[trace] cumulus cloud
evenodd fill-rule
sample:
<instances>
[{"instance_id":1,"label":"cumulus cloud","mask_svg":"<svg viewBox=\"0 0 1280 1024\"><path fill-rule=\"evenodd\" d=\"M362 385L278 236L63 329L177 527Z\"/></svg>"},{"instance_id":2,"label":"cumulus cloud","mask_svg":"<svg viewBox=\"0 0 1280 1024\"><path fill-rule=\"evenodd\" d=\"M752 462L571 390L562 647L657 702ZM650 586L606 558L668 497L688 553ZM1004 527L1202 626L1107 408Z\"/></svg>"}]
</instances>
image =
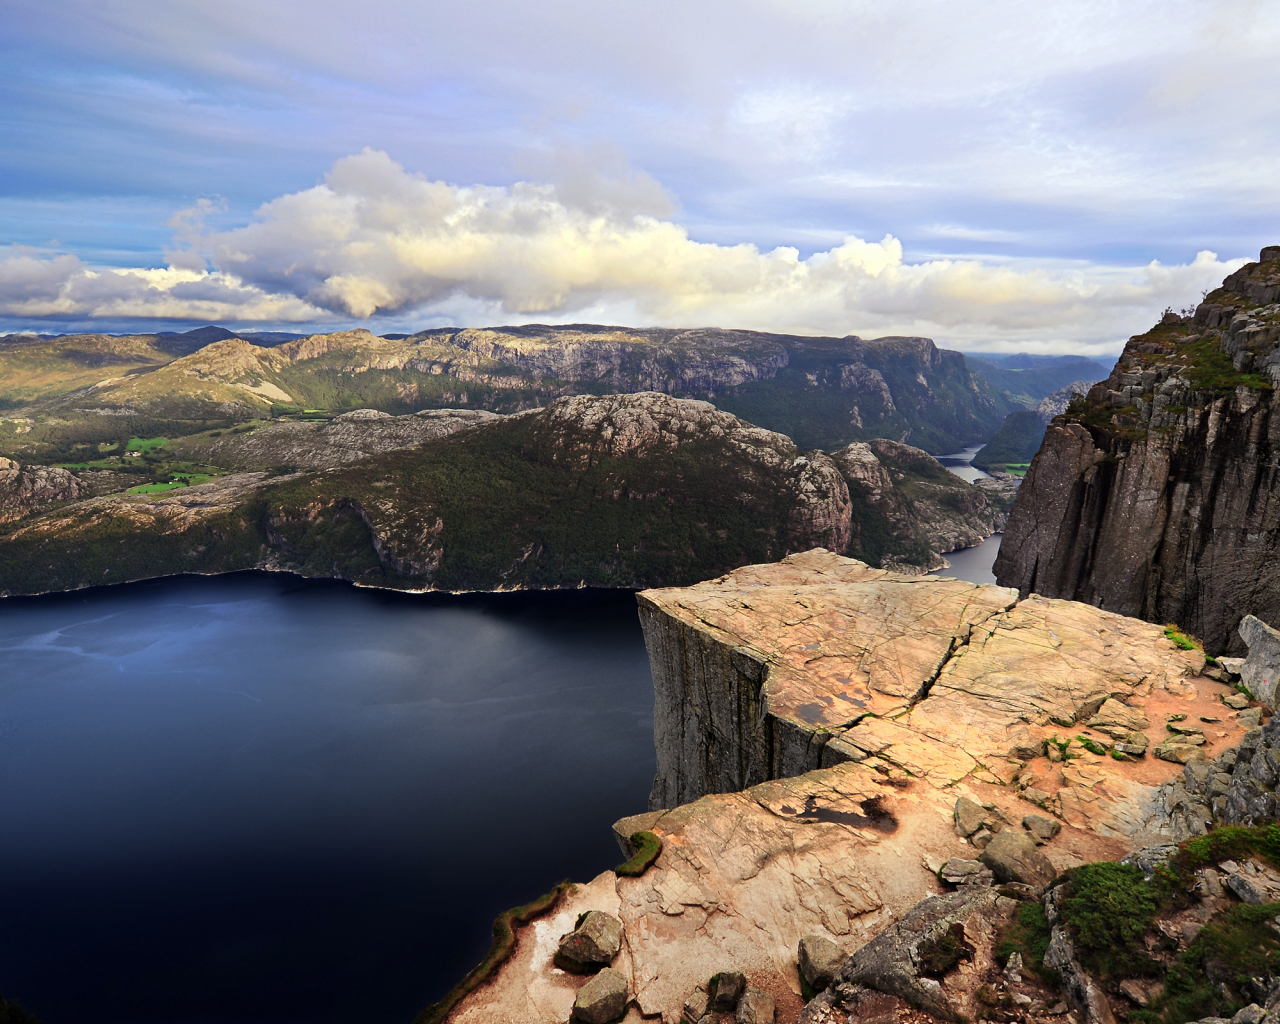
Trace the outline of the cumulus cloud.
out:
<instances>
[{"instance_id":1,"label":"cumulus cloud","mask_svg":"<svg viewBox=\"0 0 1280 1024\"><path fill-rule=\"evenodd\" d=\"M1206 250L1185 265L1133 267L946 259L907 263L896 237L870 241L854 237L802 259L797 249L699 243L676 221L579 191L531 182L502 187L452 185L411 173L382 152L369 150L338 161L323 183L262 205L251 224L221 232L203 227L214 206L206 202L174 216L175 246L167 270L93 270L73 257L16 254L0 262L0 313L13 317L170 318L200 320L340 323L390 317L470 316L472 322L560 322L588 318L641 325L723 326L817 334L922 334L969 347L1111 350L1167 305L1186 306L1243 261L1222 261Z\"/></svg>"}]
</instances>

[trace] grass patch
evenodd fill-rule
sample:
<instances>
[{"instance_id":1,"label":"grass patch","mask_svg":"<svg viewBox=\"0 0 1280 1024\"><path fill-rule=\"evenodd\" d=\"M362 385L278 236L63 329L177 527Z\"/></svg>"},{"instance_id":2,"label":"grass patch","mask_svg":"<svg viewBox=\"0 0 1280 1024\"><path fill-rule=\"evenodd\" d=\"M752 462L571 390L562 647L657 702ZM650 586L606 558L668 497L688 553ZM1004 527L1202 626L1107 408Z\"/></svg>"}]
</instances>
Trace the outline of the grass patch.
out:
<instances>
[{"instance_id":1,"label":"grass patch","mask_svg":"<svg viewBox=\"0 0 1280 1024\"><path fill-rule=\"evenodd\" d=\"M614 869L617 875L628 877L639 877L657 860L662 848L661 840L651 831L637 831L629 837L630 841L636 848L636 853L628 860Z\"/></svg>"},{"instance_id":2,"label":"grass patch","mask_svg":"<svg viewBox=\"0 0 1280 1024\"><path fill-rule=\"evenodd\" d=\"M1106 755L1107 749L1101 744L1090 738L1083 735L1078 735L1077 739L1084 748L1095 755L1102 756Z\"/></svg>"},{"instance_id":3,"label":"grass patch","mask_svg":"<svg viewBox=\"0 0 1280 1024\"><path fill-rule=\"evenodd\" d=\"M186 487L188 483L184 481L177 480L173 481L153 483L138 485L128 488L126 493L142 495L162 493Z\"/></svg>"},{"instance_id":4,"label":"grass patch","mask_svg":"<svg viewBox=\"0 0 1280 1024\"><path fill-rule=\"evenodd\" d=\"M515 947L516 939L516 927L550 911L573 885L566 879L548 893L524 905L504 912L498 916L493 925L493 939L489 952L481 963L439 1001L421 1011L413 1024L441 1024L462 999L481 985L509 958Z\"/></svg>"},{"instance_id":5,"label":"grass patch","mask_svg":"<svg viewBox=\"0 0 1280 1024\"><path fill-rule=\"evenodd\" d=\"M1280 824L1273 823L1254 827L1232 826L1220 827L1206 835L1187 841L1170 863L1170 869L1181 879L1189 881L1192 873L1198 868L1218 863L1224 860L1246 860L1254 853L1264 858L1274 866L1280 867Z\"/></svg>"},{"instance_id":6,"label":"grass patch","mask_svg":"<svg viewBox=\"0 0 1280 1024\"><path fill-rule=\"evenodd\" d=\"M1272 921L1280 912L1280 904L1253 905L1232 905L1208 923L1167 972L1164 994L1147 1010L1130 1012L1130 1020L1137 1024L1181 1024L1212 1016L1229 1018L1240 1009L1262 996L1252 979L1263 979L1263 987L1280 964L1280 937L1272 926Z\"/></svg>"},{"instance_id":7,"label":"grass patch","mask_svg":"<svg viewBox=\"0 0 1280 1024\"><path fill-rule=\"evenodd\" d=\"M956 923L947 931L921 944L917 950L922 973L937 977L941 977L963 960L972 960L972 952L964 943L963 925Z\"/></svg>"},{"instance_id":8,"label":"grass patch","mask_svg":"<svg viewBox=\"0 0 1280 1024\"><path fill-rule=\"evenodd\" d=\"M133 437L127 442L127 451L136 451L146 453L152 452L163 448L168 442L167 438L163 437L158 437L147 439L137 437Z\"/></svg>"},{"instance_id":9,"label":"grass patch","mask_svg":"<svg viewBox=\"0 0 1280 1024\"><path fill-rule=\"evenodd\" d=\"M1183 650L1200 650L1203 646L1192 636L1184 632L1174 623L1168 623L1164 628L1164 635L1178 647Z\"/></svg>"},{"instance_id":10,"label":"grass patch","mask_svg":"<svg viewBox=\"0 0 1280 1024\"><path fill-rule=\"evenodd\" d=\"M1051 930L1042 904L1038 901L1022 903L1017 918L997 945L996 956L1003 969L1012 953L1018 952L1021 956L1025 967L1048 982L1055 973L1044 966L1044 959L1051 937Z\"/></svg>"}]
</instances>

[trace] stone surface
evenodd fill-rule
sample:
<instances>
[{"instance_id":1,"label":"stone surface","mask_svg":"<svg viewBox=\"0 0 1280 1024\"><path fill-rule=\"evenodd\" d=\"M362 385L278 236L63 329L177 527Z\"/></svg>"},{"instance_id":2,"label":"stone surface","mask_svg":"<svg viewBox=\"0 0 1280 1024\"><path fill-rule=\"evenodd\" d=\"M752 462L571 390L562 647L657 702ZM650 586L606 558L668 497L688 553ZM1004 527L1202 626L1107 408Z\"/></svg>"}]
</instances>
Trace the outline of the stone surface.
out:
<instances>
[{"instance_id":1,"label":"stone surface","mask_svg":"<svg viewBox=\"0 0 1280 1024\"><path fill-rule=\"evenodd\" d=\"M645 591L638 598L655 681L658 771L650 806L669 807L708 792L725 792L847 760L874 762L946 788L966 778L1009 783L1018 770L1011 753L1094 716L1108 699L1142 700L1158 689L1174 694L1192 674L1192 663L1154 626L1075 603L1033 598L1018 603L1009 590L941 578L903 576L820 551L810 551L767 566L749 566L695 587Z\"/></svg>"},{"instance_id":2,"label":"stone surface","mask_svg":"<svg viewBox=\"0 0 1280 1024\"><path fill-rule=\"evenodd\" d=\"M1037 844L1047 843L1055 837L1061 829L1061 823L1057 820L1040 815L1025 815L1022 819L1022 825L1031 835Z\"/></svg>"},{"instance_id":3,"label":"stone surface","mask_svg":"<svg viewBox=\"0 0 1280 1024\"><path fill-rule=\"evenodd\" d=\"M999 895L995 889L968 887L950 895L930 897L913 907L905 916L849 957L838 974L842 982L862 985L898 998L940 1019L957 1021L975 1016L979 972L992 963L995 938L1000 928L1012 920L1018 902ZM957 938L964 944L970 967L962 972L957 964L948 972L946 985L922 972L922 952L945 937Z\"/></svg>"},{"instance_id":4,"label":"stone surface","mask_svg":"<svg viewBox=\"0 0 1280 1024\"><path fill-rule=\"evenodd\" d=\"M622 1016L626 1009L628 988L626 975L611 968L605 968L585 983L578 992L573 1007L573 1019L584 1024L605 1024Z\"/></svg>"},{"instance_id":5,"label":"stone surface","mask_svg":"<svg viewBox=\"0 0 1280 1024\"><path fill-rule=\"evenodd\" d=\"M846 958L842 948L829 938L818 934L810 934L801 937L798 946L798 962L800 970L808 984L815 990L826 989Z\"/></svg>"},{"instance_id":6,"label":"stone surface","mask_svg":"<svg viewBox=\"0 0 1280 1024\"><path fill-rule=\"evenodd\" d=\"M590 911L576 929L561 940L557 952L556 963L564 969L583 973L612 962L620 950L623 930L621 922L615 917L603 911Z\"/></svg>"},{"instance_id":7,"label":"stone surface","mask_svg":"<svg viewBox=\"0 0 1280 1024\"><path fill-rule=\"evenodd\" d=\"M733 1011L737 1005L746 988L746 980L744 975L741 971L732 970L719 972L715 985L714 1008L718 1011Z\"/></svg>"},{"instance_id":8,"label":"stone surface","mask_svg":"<svg viewBox=\"0 0 1280 1024\"><path fill-rule=\"evenodd\" d=\"M954 857L947 860L940 870L939 875L942 881L952 885L991 884L994 878L993 873L978 860Z\"/></svg>"},{"instance_id":9,"label":"stone surface","mask_svg":"<svg viewBox=\"0 0 1280 1024\"><path fill-rule=\"evenodd\" d=\"M1240 670L1241 683L1256 699L1269 708L1275 709L1277 686L1280 682L1280 632L1253 615L1247 615L1240 621L1239 634L1248 647L1248 655Z\"/></svg>"},{"instance_id":10,"label":"stone surface","mask_svg":"<svg viewBox=\"0 0 1280 1024\"><path fill-rule=\"evenodd\" d=\"M774 1024L775 1016L775 1005L773 999L768 993L756 988L748 987L742 995L738 1002L735 1017L737 1024Z\"/></svg>"},{"instance_id":11,"label":"stone surface","mask_svg":"<svg viewBox=\"0 0 1280 1024\"><path fill-rule=\"evenodd\" d=\"M972 799L963 796L957 799L954 812L957 827L963 836L969 837L981 828L988 818L987 810Z\"/></svg>"},{"instance_id":12,"label":"stone surface","mask_svg":"<svg viewBox=\"0 0 1280 1024\"><path fill-rule=\"evenodd\" d=\"M0 456L0 525L16 520L57 503L75 500L88 490L82 481L70 471L59 467L31 466L24 467L14 460Z\"/></svg>"},{"instance_id":13,"label":"stone surface","mask_svg":"<svg viewBox=\"0 0 1280 1024\"><path fill-rule=\"evenodd\" d=\"M1161 623L1174 622L1203 641L1212 655L1244 653L1236 627L1245 612L1280 622L1280 468L1270 454L1280 440L1280 305L1274 301L1280 284L1280 260L1245 265L1205 299L1190 322L1166 323L1128 341L1108 380L1093 386L1083 407L1053 420L1019 490L994 568L997 581L1020 591L1079 600Z\"/></svg>"},{"instance_id":14,"label":"stone surface","mask_svg":"<svg viewBox=\"0 0 1280 1024\"><path fill-rule=\"evenodd\" d=\"M990 868L999 882L1019 882L1035 886L1046 886L1058 873L1047 857L1037 849L1036 843L1029 835L1011 830L1004 830L994 836L982 853L981 861Z\"/></svg>"},{"instance_id":15,"label":"stone surface","mask_svg":"<svg viewBox=\"0 0 1280 1024\"><path fill-rule=\"evenodd\" d=\"M1115 1019L1108 1000L1100 985L1082 967L1076 955L1067 929L1060 924L1052 927L1050 943L1044 958L1045 965L1058 972L1063 993L1088 1024L1115 1024Z\"/></svg>"}]
</instances>

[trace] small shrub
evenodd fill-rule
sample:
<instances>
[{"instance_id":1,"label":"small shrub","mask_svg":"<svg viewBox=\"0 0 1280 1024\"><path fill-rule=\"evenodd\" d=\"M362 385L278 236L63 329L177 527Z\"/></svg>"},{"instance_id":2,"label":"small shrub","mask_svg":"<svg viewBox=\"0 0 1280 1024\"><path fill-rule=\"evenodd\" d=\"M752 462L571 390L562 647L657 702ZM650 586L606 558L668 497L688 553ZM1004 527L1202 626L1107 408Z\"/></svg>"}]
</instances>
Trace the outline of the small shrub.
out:
<instances>
[{"instance_id":1,"label":"small shrub","mask_svg":"<svg viewBox=\"0 0 1280 1024\"><path fill-rule=\"evenodd\" d=\"M1077 739L1086 750L1096 755L1102 756L1106 754L1107 750L1104 746L1090 738L1082 735L1078 735Z\"/></svg>"},{"instance_id":2,"label":"small shrub","mask_svg":"<svg viewBox=\"0 0 1280 1024\"><path fill-rule=\"evenodd\" d=\"M1086 965L1105 977L1130 977L1153 973L1158 966L1141 948L1140 939L1152 926L1157 913L1170 903L1165 884L1154 878L1152 883L1145 882L1141 869L1112 862L1100 862L1082 866L1072 874L1067 895L1062 904L1063 917L1072 927L1081 956Z\"/></svg>"},{"instance_id":3,"label":"small shrub","mask_svg":"<svg viewBox=\"0 0 1280 1024\"><path fill-rule=\"evenodd\" d=\"M1200 650L1202 645L1191 636L1185 633L1173 622L1165 626L1164 635L1182 650Z\"/></svg>"}]
</instances>

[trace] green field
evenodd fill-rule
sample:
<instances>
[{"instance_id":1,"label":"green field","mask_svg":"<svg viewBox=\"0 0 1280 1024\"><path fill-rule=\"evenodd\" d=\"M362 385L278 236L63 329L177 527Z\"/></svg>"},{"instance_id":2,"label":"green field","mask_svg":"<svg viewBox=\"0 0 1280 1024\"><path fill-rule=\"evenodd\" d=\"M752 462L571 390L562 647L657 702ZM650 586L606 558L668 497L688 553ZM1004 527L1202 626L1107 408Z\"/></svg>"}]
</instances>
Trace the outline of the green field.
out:
<instances>
[{"instance_id":1,"label":"green field","mask_svg":"<svg viewBox=\"0 0 1280 1024\"><path fill-rule=\"evenodd\" d=\"M164 447L168 442L167 438L161 437L146 439L134 437L129 440L127 446L127 450L132 452L135 451L146 453L152 452Z\"/></svg>"}]
</instances>

